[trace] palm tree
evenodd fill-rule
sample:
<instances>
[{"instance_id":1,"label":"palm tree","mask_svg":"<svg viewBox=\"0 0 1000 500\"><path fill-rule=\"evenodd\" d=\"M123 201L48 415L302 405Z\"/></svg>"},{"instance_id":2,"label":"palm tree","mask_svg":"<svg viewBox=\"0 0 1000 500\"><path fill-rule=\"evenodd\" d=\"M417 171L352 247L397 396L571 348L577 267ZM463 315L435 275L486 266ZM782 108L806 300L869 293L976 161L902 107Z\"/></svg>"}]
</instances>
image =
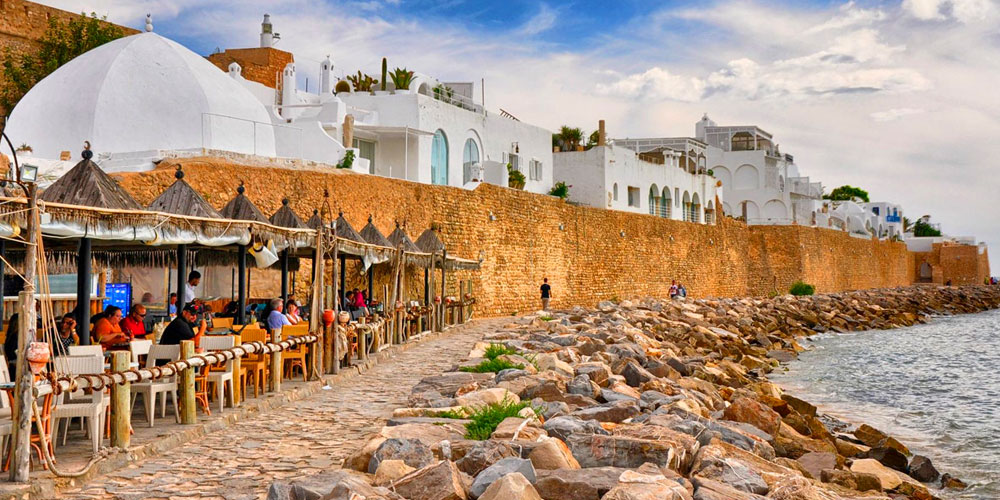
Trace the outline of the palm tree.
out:
<instances>
[{"instance_id":1,"label":"palm tree","mask_svg":"<svg viewBox=\"0 0 1000 500\"><path fill-rule=\"evenodd\" d=\"M564 151L575 151L582 141L583 137L583 133L581 129L577 128L572 128L564 125L560 129L559 133L557 135L560 149Z\"/></svg>"}]
</instances>

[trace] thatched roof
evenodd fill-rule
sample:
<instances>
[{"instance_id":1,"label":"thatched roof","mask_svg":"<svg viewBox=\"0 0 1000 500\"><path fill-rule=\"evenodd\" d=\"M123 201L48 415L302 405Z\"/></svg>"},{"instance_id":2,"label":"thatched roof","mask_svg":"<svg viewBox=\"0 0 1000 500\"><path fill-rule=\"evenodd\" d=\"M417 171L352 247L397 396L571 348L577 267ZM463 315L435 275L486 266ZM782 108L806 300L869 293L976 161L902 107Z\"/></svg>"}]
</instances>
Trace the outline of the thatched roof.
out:
<instances>
[{"instance_id":1,"label":"thatched roof","mask_svg":"<svg viewBox=\"0 0 1000 500\"><path fill-rule=\"evenodd\" d=\"M413 253L421 253L421 251L405 232L397 223L395 230L387 238L394 248L400 247L404 252Z\"/></svg>"},{"instance_id":2,"label":"thatched roof","mask_svg":"<svg viewBox=\"0 0 1000 500\"><path fill-rule=\"evenodd\" d=\"M97 165L91 159L92 153L88 149L84 153L84 159L57 180L41 194L40 199L49 202L88 206L100 208L126 210L141 210L142 206L125 189L120 186Z\"/></svg>"},{"instance_id":3,"label":"thatched roof","mask_svg":"<svg viewBox=\"0 0 1000 500\"><path fill-rule=\"evenodd\" d=\"M347 221L342 212L340 212L337 220L336 221L336 235L338 238L342 238L359 243L369 243L359 234L353 228Z\"/></svg>"},{"instance_id":4,"label":"thatched roof","mask_svg":"<svg viewBox=\"0 0 1000 500\"><path fill-rule=\"evenodd\" d=\"M224 206L221 213L226 219L243 220L247 220L268 223L268 219L251 201L245 194L245 188L242 181L237 189L237 195Z\"/></svg>"},{"instance_id":5,"label":"thatched roof","mask_svg":"<svg viewBox=\"0 0 1000 500\"><path fill-rule=\"evenodd\" d=\"M372 221L372 217L369 216L367 224L359 233L368 243L379 246L395 248L395 246L388 240L385 237L375 226Z\"/></svg>"},{"instance_id":6,"label":"thatched roof","mask_svg":"<svg viewBox=\"0 0 1000 500\"><path fill-rule=\"evenodd\" d=\"M308 228L316 230L324 225L322 219L319 214L319 209L314 209L312 216L307 220L305 224Z\"/></svg>"},{"instance_id":7,"label":"thatched roof","mask_svg":"<svg viewBox=\"0 0 1000 500\"><path fill-rule=\"evenodd\" d=\"M445 250L445 246L438 236L435 230L431 228L429 228L422 233L416 242L417 247L422 251L428 253L435 253Z\"/></svg>"},{"instance_id":8,"label":"thatched roof","mask_svg":"<svg viewBox=\"0 0 1000 500\"><path fill-rule=\"evenodd\" d=\"M301 220L292 210L289 205L289 200L285 197L282 201L282 205L270 218L270 223L277 226L300 229L298 228L306 228L306 227Z\"/></svg>"},{"instance_id":9,"label":"thatched roof","mask_svg":"<svg viewBox=\"0 0 1000 500\"><path fill-rule=\"evenodd\" d=\"M183 180L184 174L179 166L175 175L176 181L147 207L151 210L181 215L220 219L224 217L216 210L199 194Z\"/></svg>"}]
</instances>

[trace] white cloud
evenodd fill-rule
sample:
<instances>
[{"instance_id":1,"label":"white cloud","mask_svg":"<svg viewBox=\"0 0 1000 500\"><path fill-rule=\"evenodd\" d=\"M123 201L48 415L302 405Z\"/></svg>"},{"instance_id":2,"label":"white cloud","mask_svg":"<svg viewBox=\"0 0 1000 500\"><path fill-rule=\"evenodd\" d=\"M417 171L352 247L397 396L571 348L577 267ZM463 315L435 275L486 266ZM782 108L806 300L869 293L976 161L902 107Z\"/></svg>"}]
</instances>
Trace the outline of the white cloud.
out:
<instances>
[{"instance_id":1,"label":"white cloud","mask_svg":"<svg viewBox=\"0 0 1000 500\"><path fill-rule=\"evenodd\" d=\"M597 84L597 90L600 94L647 100L661 100L668 99L682 101L695 101L701 99L705 90L705 82L699 78L674 75L661 67L654 67L642 73L627 76L609 84Z\"/></svg>"},{"instance_id":2,"label":"white cloud","mask_svg":"<svg viewBox=\"0 0 1000 500\"><path fill-rule=\"evenodd\" d=\"M557 16L556 11L551 8L546 4L540 4L539 12L523 23L517 31L521 34L527 36L537 35L550 29L556 24Z\"/></svg>"},{"instance_id":3,"label":"white cloud","mask_svg":"<svg viewBox=\"0 0 1000 500\"><path fill-rule=\"evenodd\" d=\"M894 121L907 116L915 115L925 113L926 109L902 107L904 108L894 108L883 111L870 113L870 117L877 122L887 122Z\"/></svg>"},{"instance_id":4,"label":"white cloud","mask_svg":"<svg viewBox=\"0 0 1000 500\"><path fill-rule=\"evenodd\" d=\"M958 21L965 23L983 20L995 12L995 7L991 0L903 0L902 8L915 18L922 20L944 20L952 18Z\"/></svg>"}]
</instances>

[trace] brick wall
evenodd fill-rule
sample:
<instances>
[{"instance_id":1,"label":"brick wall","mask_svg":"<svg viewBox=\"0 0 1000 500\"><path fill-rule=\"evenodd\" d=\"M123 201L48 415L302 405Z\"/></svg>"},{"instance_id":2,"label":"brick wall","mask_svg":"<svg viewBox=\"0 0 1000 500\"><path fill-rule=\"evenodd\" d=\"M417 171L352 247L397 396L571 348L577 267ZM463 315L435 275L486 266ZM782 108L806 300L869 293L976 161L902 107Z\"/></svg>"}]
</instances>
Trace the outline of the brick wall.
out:
<instances>
[{"instance_id":1,"label":"brick wall","mask_svg":"<svg viewBox=\"0 0 1000 500\"><path fill-rule=\"evenodd\" d=\"M223 52L209 55L207 59L225 72L228 72L229 65L233 62L237 62L242 68L241 74L245 79L257 82L272 88L278 88L281 74L287 64L294 62L293 54L272 48L246 48L244 49L228 49Z\"/></svg>"},{"instance_id":2,"label":"brick wall","mask_svg":"<svg viewBox=\"0 0 1000 500\"><path fill-rule=\"evenodd\" d=\"M477 258L482 249L485 259L479 272L449 273L449 293L457 293L456 279L473 279L480 314L495 315L531 311L538 307L537 291L543 277L548 277L554 292L553 306L590 305L603 299L666 294L672 278L684 283L693 297L760 295L786 291L797 278L816 285L818 292L911 284L914 278L913 257L901 243L859 239L831 230L791 226L778 227L748 226L728 218L709 226L568 204L558 199L485 184L474 191L329 170L295 170L237 165L227 160L198 158L164 161L156 171L118 175L122 183L140 202L148 203L173 181L174 165L183 164L187 181L217 207L223 206L234 194L239 181L246 181L246 194L268 215L279 209L282 197L290 197L292 207L304 220L322 203L324 190L330 190L333 211L343 210L355 229L361 229L370 213L383 233L390 233L396 221L406 221L413 238L432 224L438 224L450 252L461 257ZM411 269L409 280L411 297L420 296L423 284L422 270ZM362 288L365 281L351 264L347 286ZM389 273L385 265L376 270L376 289L388 280Z\"/></svg>"}]
</instances>

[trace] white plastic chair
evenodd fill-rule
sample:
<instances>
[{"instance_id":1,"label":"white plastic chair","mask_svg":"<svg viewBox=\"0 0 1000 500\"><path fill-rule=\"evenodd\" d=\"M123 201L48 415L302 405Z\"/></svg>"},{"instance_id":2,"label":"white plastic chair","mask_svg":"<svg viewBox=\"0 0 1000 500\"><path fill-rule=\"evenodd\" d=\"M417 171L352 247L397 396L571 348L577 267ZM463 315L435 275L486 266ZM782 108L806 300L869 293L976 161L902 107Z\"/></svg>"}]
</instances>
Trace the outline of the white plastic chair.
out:
<instances>
[{"instance_id":1,"label":"white plastic chair","mask_svg":"<svg viewBox=\"0 0 1000 500\"><path fill-rule=\"evenodd\" d=\"M160 396L161 418L165 418L166 406L166 397L169 393L171 397L175 415L175 420L179 423L179 418L176 377L171 376L161 379L131 384L131 397L130 408L134 408L137 396L143 395L145 413L149 423L149 427L153 427L155 417L156 397ZM149 350L146 361L146 368L155 367L158 360L175 361L180 358L180 345L152 345Z\"/></svg>"},{"instance_id":2,"label":"white plastic chair","mask_svg":"<svg viewBox=\"0 0 1000 500\"><path fill-rule=\"evenodd\" d=\"M85 356L87 355L96 356L103 358L104 352L102 346L98 344L94 345L85 345L69 346L69 356Z\"/></svg>"},{"instance_id":3,"label":"white plastic chair","mask_svg":"<svg viewBox=\"0 0 1000 500\"><path fill-rule=\"evenodd\" d=\"M80 397L77 401L57 402L51 415L54 420L53 435L53 443L57 443L61 420L66 420L66 428L63 432L63 445L65 445L70 419L78 417L86 420L88 432L91 438L94 454L99 451L105 419L105 410L109 403L104 397L104 391L93 391L89 397ZM91 355L78 356L70 355L54 358L54 364L57 372L70 375L93 374L103 373L103 358ZM67 394L62 394L59 398L65 398Z\"/></svg>"},{"instance_id":4,"label":"white plastic chair","mask_svg":"<svg viewBox=\"0 0 1000 500\"><path fill-rule=\"evenodd\" d=\"M225 363L223 370L208 371L208 381L215 384L221 412L224 408L228 387L228 394L230 407L236 406L234 394L233 367L231 359ZM208 336L201 339L200 346L207 351L216 351L229 349L234 347L235 340L233 336L225 335L227 336Z\"/></svg>"},{"instance_id":5,"label":"white plastic chair","mask_svg":"<svg viewBox=\"0 0 1000 500\"><path fill-rule=\"evenodd\" d=\"M130 350L132 354L132 363L139 363L139 356L148 355L151 347L153 345L152 340L134 340L130 342Z\"/></svg>"}]
</instances>

